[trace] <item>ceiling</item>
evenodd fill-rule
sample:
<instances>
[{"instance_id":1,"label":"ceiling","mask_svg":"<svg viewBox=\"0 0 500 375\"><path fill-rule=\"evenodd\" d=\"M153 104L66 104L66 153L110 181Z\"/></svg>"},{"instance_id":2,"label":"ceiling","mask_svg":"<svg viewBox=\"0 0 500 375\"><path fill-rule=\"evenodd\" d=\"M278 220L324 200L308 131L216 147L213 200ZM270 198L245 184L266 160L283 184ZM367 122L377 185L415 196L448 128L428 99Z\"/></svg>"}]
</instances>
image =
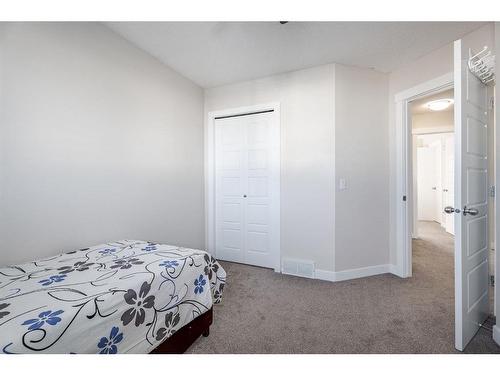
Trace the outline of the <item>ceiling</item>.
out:
<instances>
[{"instance_id":1,"label":"ceiling","mask_svg":"<svg viewBox=\"0 0 500 375\"><path fill-rule=\"evenodd\" d=\"M333 62L354 66L376 69L381 72L390 72L482 26L482 22L290 22L283 25L278 22L107 22L107 26L192 81L205 88L258 78Z\"/></svg>"},{"instance_id":2,"label":"ceiling","mask_svg":"<svg viewBox=\"0 0 500 375\"><path fill-rule=\"evenodd\" d=\"M426 107L425 104L431 101L441 99L454 99L454 93L453 88L436 94L427 96L417 100L411 102L411 114L428 113L436 113L436 111L433 111ZM450 112L454 110L454 105L452 104L445 110L438 112Z\"/></svg>"}]
</instances>

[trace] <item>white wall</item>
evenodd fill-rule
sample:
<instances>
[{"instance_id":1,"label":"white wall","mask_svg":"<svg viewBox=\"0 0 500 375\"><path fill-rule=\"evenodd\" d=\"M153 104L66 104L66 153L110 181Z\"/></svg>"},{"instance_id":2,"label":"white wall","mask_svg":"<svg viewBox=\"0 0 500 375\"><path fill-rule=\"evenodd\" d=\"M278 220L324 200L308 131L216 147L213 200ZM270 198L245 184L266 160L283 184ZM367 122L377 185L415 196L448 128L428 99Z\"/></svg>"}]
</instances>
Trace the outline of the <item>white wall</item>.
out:
<instances>
[{"instance_id":1,"label":"white wall","mask_svg":"<svg viewBox=\"0 0 500 375\"><path fill-rule=\"evenodd\" d=\"M400 92L453 71L453 43L451 43L393 72L389 76L389 120L390 176L390 237L391 251L390 260L392 264L396 264L397 260L396 247L396 223L397 207L396 202L399 202L400 197L396 197L396 153L395 102L395 95ZM471 33L462 38L472 45L476 50L480 50L485 44L494 47L493 24L490 23Z\"/></svg>"},{"instance_id":2,"label":"white wall","mask_svg":"<svg viewBox=\"0 0 500 375\"><path fill-rule=\"evenodd\" d=\"M336 224L336 253L335 262L337 271L389 264L389 217L387 213L389 205L389 162L387 104L388 76L371 70L336 65L335 96L336 103L335 124L335 165L337 188L335 204ZM340 178L347 178L347 189L342 191L338 190Z\"/></svg>"},{"instance_id":3,"label":"white wall","mask_svg":"<svg viewBox=\"0 0 500 375\"><path fill-rule=\"evenodd\" d=\"M280 102L281 106L281 245L282 257L288 257L314 260L317 268L333 271L334 259L334 81L334 65L326 65L318 67L205 90L205 118L212 111L273 102Z\"/></svg>"},{"instance_id":4,"label":"white wall","mask_svg":"<svg viewBox=\"0 0 500 375\"><path fill-rule=\"evenodd\" d=\"M334 65L326 65L251 81L209 89L205 91L205 112L272 102L281 102L282 151L281 192L281 244L282 256L314 261L317 269L330 272L388 263L388 191L387 76L370 70ZM336 189L335 172L348 180L348 189L343 192ZM367 183L372 187L367 195Z\"/></svg>"},{"instance_id":5,"label":"white wall","mask_svg":"<svg viewBox=\"0 0 500 375\"><path fill-rule=\"evenodd\" d=\"M412 114L412 130L428 131L430 132L441 131L446 128L453 129L454 127L454 121L453 110L448 111L416 113Z\"/></svg>"},{"instance_id":6,"label":"white wall","mask_svg":"<svg viewBox=\"0 0 500 375\"><path fill-rule=\"evenodd\" d=\"M0 155L2 166L0 170L0 265L16 263L76 248L124 238L141 239L198 247L204 245L203 144L203 90L101 25L94 23L6 23L0 25Z\"/></svg>"}]
</instances>

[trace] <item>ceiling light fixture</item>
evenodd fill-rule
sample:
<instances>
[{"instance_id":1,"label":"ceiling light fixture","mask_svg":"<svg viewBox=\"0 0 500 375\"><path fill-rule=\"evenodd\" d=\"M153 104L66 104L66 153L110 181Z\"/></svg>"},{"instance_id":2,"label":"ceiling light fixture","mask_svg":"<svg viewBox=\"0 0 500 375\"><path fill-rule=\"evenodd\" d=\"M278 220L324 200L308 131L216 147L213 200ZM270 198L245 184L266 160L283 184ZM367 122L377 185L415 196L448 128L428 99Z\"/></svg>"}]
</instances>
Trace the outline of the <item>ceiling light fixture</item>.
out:
<instances>
[{"instance_id":1,"label":"ceiling light fixture","mask_svg":"<svg viewBox=\"0 0 500 375\"><path fill-rule=\"evenodd\" d=\"M446 109L455 102L454 101L453 99L439 99L437 100L431 101L426 103L424 106L432 111L441 111Z\"/></svg>"}]
</instances>

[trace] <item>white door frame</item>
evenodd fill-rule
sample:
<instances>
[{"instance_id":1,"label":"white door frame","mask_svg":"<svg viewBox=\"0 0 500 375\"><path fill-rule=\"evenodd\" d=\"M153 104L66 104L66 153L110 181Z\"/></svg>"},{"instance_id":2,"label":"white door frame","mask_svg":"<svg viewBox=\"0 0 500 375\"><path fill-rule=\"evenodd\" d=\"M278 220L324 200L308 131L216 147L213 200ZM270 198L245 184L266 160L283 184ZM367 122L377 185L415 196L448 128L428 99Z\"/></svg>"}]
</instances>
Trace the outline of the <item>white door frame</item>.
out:
<instances>
[{"instance_id":1,"label":"white door frame","mask_svg":"<svg viewBox=\"0 0 500 375\"><path fill-rule=\"evenodd\" d=\"M493 152L495 176L494 182L495 190L496 190L494 200L494 218L495 222L494 229L494 246L495 250L494 269L495 280L494 287L494 314L496 317L500 309L500 288L498 285L498 281L500 278L500 257L498 247L499 242L500 244L500 224L496 221L500 219L500 202L498 189L500 188L500 152L496 150L500 145L500 105L497 105L500 86L495 86L496 96L494 100L494 141ZM500 51L500 22L495 22L495 43L496 51ZM500 318L493 327L493 337L496 343L500 346ZM500 64L496 63L495 69L496 83L500 75Z\"/></svg>"},{"instance_id":2,"label":"white door frame","mask_svg":"<svg viewBox=\"0 0 500 375\"><path fill-rule=\"evenodd\" d=\"M272 110L275 112L274 121L271 122L273 137L275 141L274 151L271 156L271 161L274 165L279 167L278 175L277 188L278 192L281 192L280 188L281 166L281 127L280 102L271 102L273 103L262 104L208 112L206 125L205 126L205 240L207 251L216 257L215 240L216 235L215 220L215 119L218 117L239 115ZM276 230L275 237L272 241L277 249L276 258L274 262L274 270L279 273L281 269L280 228L280 198L275 205L275 210L271 213L273 226Z\"/></svg>"},{"instance_id":3,"label":"white door frame","mask_svg":"<svg viewBox=\"0 0 500 375\"><path fill-rule=\"evenodd\" d=\"M396 216L396 266L394 272L397 275L404 278L412 276L412 247L413 197L412 152L412 137L411 120L409 117L409 102L419 98L453 88L454 77L452 72L449 73L418 85L395 95L396 115L396 186L395 206L397 211Z\"/></svg>"}]
</instances>

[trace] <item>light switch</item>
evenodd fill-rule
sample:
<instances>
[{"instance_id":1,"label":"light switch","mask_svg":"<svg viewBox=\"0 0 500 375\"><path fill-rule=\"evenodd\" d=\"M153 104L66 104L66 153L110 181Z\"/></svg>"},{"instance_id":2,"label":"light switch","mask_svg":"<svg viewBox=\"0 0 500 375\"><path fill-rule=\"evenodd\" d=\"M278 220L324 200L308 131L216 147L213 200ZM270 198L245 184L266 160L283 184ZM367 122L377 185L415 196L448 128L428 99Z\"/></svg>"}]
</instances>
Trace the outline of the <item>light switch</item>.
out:
<instances>
[{"instance_id":1,"label":"light switch","mask_svg":"<svg viewBox=\"0 0 500 375\"><path fill-rule=\"evenodd\" d=\"M339 190L342 191L347 190L347 182L346 178L340 178L339 181Z\"/></svg>"}]
</instances>

